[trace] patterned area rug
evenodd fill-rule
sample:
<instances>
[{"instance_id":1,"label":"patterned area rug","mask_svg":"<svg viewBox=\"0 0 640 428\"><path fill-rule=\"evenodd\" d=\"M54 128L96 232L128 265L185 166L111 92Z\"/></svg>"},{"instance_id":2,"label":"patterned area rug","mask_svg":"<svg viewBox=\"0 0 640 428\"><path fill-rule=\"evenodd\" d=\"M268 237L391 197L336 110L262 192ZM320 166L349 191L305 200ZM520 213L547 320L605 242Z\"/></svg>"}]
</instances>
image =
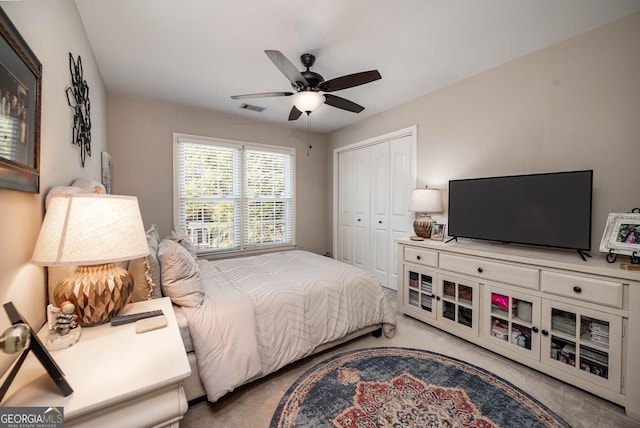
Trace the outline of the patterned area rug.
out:
<instances>
[{"instance_id":1,"label":"patterned area rug","mask_svg":"<svg viewBox=\"0 0 640 428\"><path fill-rule=\"evenodd\" d=\"M395 427L429 428L444 427L570 427L564 421L536 400L508 382L478 367L438 354L416 349L386 347L352 351L335 356L318 364L300 377L284 395L271 421L271 428L300 427Z\"/></svg>"}]
</instances>

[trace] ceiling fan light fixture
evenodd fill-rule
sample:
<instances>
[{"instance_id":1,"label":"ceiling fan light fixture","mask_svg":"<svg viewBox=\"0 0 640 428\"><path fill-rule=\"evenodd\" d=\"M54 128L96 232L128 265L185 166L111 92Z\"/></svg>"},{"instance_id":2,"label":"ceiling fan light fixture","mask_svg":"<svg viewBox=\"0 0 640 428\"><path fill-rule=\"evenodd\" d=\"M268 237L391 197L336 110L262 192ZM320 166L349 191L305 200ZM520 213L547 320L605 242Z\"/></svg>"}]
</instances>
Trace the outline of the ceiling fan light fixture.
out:
<instances>
[{"instance_id":1,"label":"ceiling fan light fixture","mask_svg":"<svg viewBox=\"0 0 640 428\"><path fill-rule=\"evenodd\" d=\"M339 109L355 113L359 113L364 110L364 107L344 98L331 94L333 92L358 86L381 79L380 73L376 70L371 70L347 75L327 80L317 73L310 70L316 58L311 54L303 54L300 59L306 70L301 72L278 50L264 50L268 57L285 77L289 80L295 92L268 92L230 96L234 99L292 96L294 104L289 112L288 121L298 120L302 113L307 113L307 115L321 107L323 103Z\"/></svg>"},{"instance_id":2,"label":"ceiling fan light fixture","mask_svg":"<svg viewBox=\"0 0 640 428\"><path fill-rule=\"evenodd\" d=\"M302 91L293 95L293 102L295 106L299 111L304 112L312 112L318 109L325 101L325 96L318 92L310 91Z\"/></svg>"}]
</instances>

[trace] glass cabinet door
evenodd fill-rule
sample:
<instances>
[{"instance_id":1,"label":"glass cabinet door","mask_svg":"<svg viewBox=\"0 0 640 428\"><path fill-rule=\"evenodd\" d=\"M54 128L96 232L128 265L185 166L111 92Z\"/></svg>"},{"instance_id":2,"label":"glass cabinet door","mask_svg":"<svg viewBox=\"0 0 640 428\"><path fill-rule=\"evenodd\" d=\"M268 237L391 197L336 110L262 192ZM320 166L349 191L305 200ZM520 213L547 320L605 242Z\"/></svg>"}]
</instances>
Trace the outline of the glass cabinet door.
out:
<instances>
[{"instance_id":1,"label":"glass cabinet door","mask_svg":"<svg viewBox=\"0 0 640 428\"><path fill-rule=\"evenodd\" d=\"M538 360L540 353L540 340L539 336L540 320L540 298L523 293L485 284L487 292L484 307L483 336L496 344Z\"/></svg>"},{"instance_id":2,"label":"glass cabinet door","mask_svg":"<svg viewBox=\"0 0 640 428\"><path fill-rule=\"evenodd\" d=\"M478 328L479 286L477 282L469 280L446 275L439 275L438 279L439 283L440 296L440 300L437 300L438 306L438 317L444 323L459 330L477 335Z\"/></svg>"},{"instance_id":3,"label":"glass cabinet door","mask_svg":"<svg viewBox=\"0 0 640 428\"><path fill-rule=\"evenodd\" d=\"M617 392L621 390L622 321L621 317L549 300L543 300L542 315L543 319L541 360L545 363Z\"/></svg>"},{"instance_id":4,"label":"glass cabinet door","mask_svg":"<svg viewBox=\"0 0 640 428\"><path fill-rule=\"evenodd\" d=\"M432 271L405 265L405 282L406 288L405 307L409 313L420 318L422 317L435 318L436 314L435 309L435 304L436 299L435 290L436 284L435 280L436 274Z\"/></svg>"}]
</instances>

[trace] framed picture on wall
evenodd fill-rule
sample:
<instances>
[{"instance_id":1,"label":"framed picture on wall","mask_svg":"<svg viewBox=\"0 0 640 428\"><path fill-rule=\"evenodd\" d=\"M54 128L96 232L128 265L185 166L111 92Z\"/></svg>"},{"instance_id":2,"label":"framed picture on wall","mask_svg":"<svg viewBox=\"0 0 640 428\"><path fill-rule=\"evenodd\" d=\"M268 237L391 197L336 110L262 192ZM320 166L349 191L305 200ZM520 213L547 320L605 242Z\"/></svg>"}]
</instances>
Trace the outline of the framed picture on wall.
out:
<instances>
[{"instance_id":1,"label":"framed picture on wall","mask_svg":"<svg viewBox=\"0 0 640 428\"><path fill-rule=\"evenodd\" d=\"M444 237L445 227L447 225L440 223L435 223L433 226L431 235L430 239L440 241L442 241Z\"/></svg>"},{"instance_id":2,"label":"framed picture on wall","mask_svg":"<svg viewBox=\"0 0 640 428\"><path fill-rule=\"evenodd\" d=\"M111 161L111 155L107 152L101 152L101 180L106 190L106 194L111 194L111 176L112 172Z\"/></svg>"},{"instance_id":3,"label":"framed picture on wall","mask_svg":"<svg viewBox=\"0 0 640 428\"><path fill-rule=\"evenodd\" d=\"M42 65L26 43L3 10L0 7L0 187L35 193L39 193L40 120L41 116L41 87Z\"/></svg>"}]
</instances>

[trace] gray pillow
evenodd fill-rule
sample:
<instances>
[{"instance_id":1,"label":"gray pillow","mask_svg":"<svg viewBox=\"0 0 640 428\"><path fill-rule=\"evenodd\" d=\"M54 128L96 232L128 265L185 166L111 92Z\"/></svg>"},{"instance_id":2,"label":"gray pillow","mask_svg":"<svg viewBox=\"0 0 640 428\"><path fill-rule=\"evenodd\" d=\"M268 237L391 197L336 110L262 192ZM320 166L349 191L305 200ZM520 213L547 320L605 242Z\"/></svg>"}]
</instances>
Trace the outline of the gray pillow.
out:
<instances>
[{"instance_id":1,"label":"gray pillow","mask_svg":"<svg viewBox=\"0 0 640 428\"><path fill-rule=\"evenodd\" d=\"M160 264L162 294L169 297L173 303L180 306L193 307L199 307L203 301L204 295L204 290L201 283L198 263L186 249L176 242L169 239L164 239L159 243L158 257Z\"/></svg>"}]
</instances>

